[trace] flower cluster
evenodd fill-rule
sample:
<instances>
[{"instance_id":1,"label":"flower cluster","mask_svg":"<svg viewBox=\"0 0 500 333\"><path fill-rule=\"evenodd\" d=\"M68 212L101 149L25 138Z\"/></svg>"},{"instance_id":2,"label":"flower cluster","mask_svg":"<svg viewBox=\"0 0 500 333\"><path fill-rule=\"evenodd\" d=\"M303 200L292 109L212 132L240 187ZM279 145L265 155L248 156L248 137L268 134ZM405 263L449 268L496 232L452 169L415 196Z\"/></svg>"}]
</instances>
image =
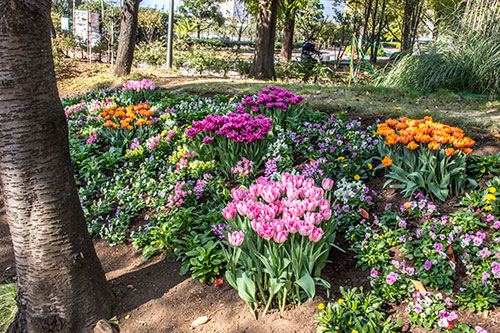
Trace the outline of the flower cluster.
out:
<instances>
[{"instance_id":1,"label":"flower cluster","mask_svg":"<svg viewBox=\"0 0 500 333\"><path fill-rule=\"evenodd\" d=\"M322 221L328 221L331 217L330 202L323 198L325 193L324 189L315 186L314 180L299 176L293 176L284 172L280 181L269 181L262 177L257 179L257 183L250 186L248 190L239 188L232 191L231 195L233 199L223 210L223 216L229 220L235 218L237 214L247 217L251 222L251 227L259 236L268 241L272 239L277 243L282 243L286 241L290 234L298 233L313 242L317 242L323 237L323 230L319 226Z\"/></svg>"},{"instance_id":2,"label":"flower cluster","mask_svg":"<svg viewBox=\"0 0 500 333\"><path fill-rule=\"evenodd\" d=\"M183 187L187 184L184 180L183 182L176 184L173 195L171 194L168 195L168 202L166 206L166 208L171 209L176 207L180 207L184 202L184 198L191 194L192 192L191 190L185 191Z\"/></svg>"},{"instance_id":3,"label":"flower cluster","mask_svg":"<svg viewBox=\"0 0 500 333\"><path fill-rule=\"evenodd\" d=\"M389 119L385 122L378 125L378 129L376 134L378 134L385 138L385 144L390 145L400 144L411 150L418 148L422 144L426 144L432 150L437 150L441 148L441 145L451 145L446 150L446 154L450 156L455 154L459 151L468 154L472 151L471 148L476 142L469 137L465 137L462 129L445 125L437 122L433 122L432 117L427 117L419 120L403 117L398 120L394 119Z\"/></svg>"},{"instance_id":4,"label":"flower cluster","mask_svg":"<svg viewBox=\"0 0 500 333\"><path fill-rule=\"evenodd\" d=\"M236 167L231 168L231 172L236 175L237 175L241 178L243 178L248 177L252 172L253 174L253 162L244 157L244 158L237 163Z\"/></svg>"},{"instance_id":5,"label":"flower cluster","mask_svg":"<svg viewBox=\"0 0 500 333\"><path fill-rule=\"evenodd\" d=\"M215 225L211 225L211 229L219 238L220 239L224 241L227 241L227 239L226 235L232 231L231 227L227 224L219 223L221 224Z\"/></svg>"},{"instance_id":6,"label":"flower cluster","mask_svg":"<svg viewBox=\"0 0 500 333\"><path fill-rule=\"evenodd\" d=\"M299 103L305 98L302 96L296 96L288 90L274 86L270 85L267 89L263 89L257 96L246 96L243 101L239 106L235 106L238 113L246 113L246 106L250 107L251 111L255 113L259 112L262 106L269 109L278 108L283 111L287 111L290 105L294 105Z\"/></svg>"},{"instance_id":7,"label":"flower cluster","mask_svg":"<svg viewBox=\"0 0 500 333\"><path fill-rule=\"evenodd\" d=\"M150 80L146 79L144 79L140 81L130 80L124 83L123 86L122 91L133 90L138 92L142 90L153 90L156 88L154 83Z\"/></svg>"},{"instance_id":8,"label":"flower cluster","mask_svg":"<svg viewBox=\"0 0 500 333\"><path fill-rule=\"evenodd\" d=\"M144 104L140 105L131 105L126 108L124 107L117 107L113 106L109 108L104 109L99 115L105 120L104 127L123 128L133 129L134 124L138 127L144 125L151 125L159 119L157 118L153 118L155 112L151 110L151 106L148 104Z\"/></svg>"},{"instance_id":9,"label":"flower cluster","mask_svg":"<svg viewBox=\"0 0 500 333\"><path fill-rule=\"evenodd\" d=\"M263 140L272 128L271 124L272 120L261 115L259 115L255 118L249 114L242 114L230 113L224 116L218 115L207 115L204 120L192 122L192 127L187 130L186 134L190 139L194 139L197 134L208 132L206 137L203 139L203 143L208 143L214 140L213 135L224 136L236 142L243 142L250 143L257 140Z\"/></svg>"}]
</instances>

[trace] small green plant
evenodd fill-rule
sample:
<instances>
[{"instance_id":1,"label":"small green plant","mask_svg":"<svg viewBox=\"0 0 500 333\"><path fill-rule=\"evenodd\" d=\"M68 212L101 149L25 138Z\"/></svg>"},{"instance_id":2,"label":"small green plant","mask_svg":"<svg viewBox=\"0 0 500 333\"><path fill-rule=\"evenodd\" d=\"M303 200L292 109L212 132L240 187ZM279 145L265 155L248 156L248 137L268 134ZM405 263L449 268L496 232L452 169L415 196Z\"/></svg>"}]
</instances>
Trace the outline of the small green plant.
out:
<instances>
[{"instance_id":1,"label":"small green plant","mask_svg":"<svg viewBox=\"0 0 500 333\"><path fill-rule=\"evenodd\" d=\"M314 318L321 324L317 331L318 332L396 332L402 325L402 321L399 317L397 323L393 323L390 316L379 310L383 302L382 299L372 292L364 294L362 286L357 292L357 288L353 288L346 291L343 287L339 287L342 296L339 300L333 303L328 303L319 315L314 315Z\"/></svg>"},{"instance_id":2,"label":"small green plant","mask_svg":"<svg viewBox=\"0 0 500 333\"><path fill-rule=\"evenodd\" d=\"M495 292L494 288L489 284L484 284L478 281L473 281L469 283L465 281L462 286L463 286L462 291L457 296L457 300L462 304L461 309L468 309L473 312L483 312L484 316L488 316L489 310L493 306L499 303L498 296Z\"/></svg>"},{"instance_id":3,"label":"small green plant","mask_svg":"<svg viewBox=\"0 0 500 333\"><path fill-rule=\"evenodd\" d=\"M10 324L14 319L14 317L17 311L16 300L15 302L17 288L15 283L10 283L8 284L4 284L0 285L0 331L5 332Z\"/></svg>"},{"instance_id":4,"label":"small green plant","mask_svg":"<svg viewBox=\"0 0 500 333\"><path fill-rule=\"evenodd\" d=\"M500 166L500 154L492 156L472 156L468 165L467 168L470 172L470 174L474 175L476 181L480 181L484 175L487 175L491 173L498 173Z\"/></svg>"},{"instance_id":5,"label":"small green plant","mask_svg":"<svg viewBox=\"0 0 500 333\"><path fill-rule=\"evenodd\" d=\"M197 247L192 250L185 253L185 256L189 258L184 263L181 268L180 275L184 274L190 271L192 278L197 278L201 282L207 281L212 282L220 275L225 263L223 252L219 242L215 242L211 240L206 243Z\"/></svg>"}]
</instances>

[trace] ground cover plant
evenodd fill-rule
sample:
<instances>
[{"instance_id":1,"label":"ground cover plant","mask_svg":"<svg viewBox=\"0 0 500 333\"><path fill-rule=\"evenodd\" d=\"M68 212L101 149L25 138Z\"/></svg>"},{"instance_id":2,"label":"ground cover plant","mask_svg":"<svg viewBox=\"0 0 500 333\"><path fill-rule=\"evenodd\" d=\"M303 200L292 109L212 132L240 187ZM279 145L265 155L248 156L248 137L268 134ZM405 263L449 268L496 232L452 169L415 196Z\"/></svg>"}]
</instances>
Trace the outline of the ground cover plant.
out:
<instances>
[{"instance_id":1,"label":"ground cover plant","mask_svg":"<svg viewBox=\"0 0 500 333\"><path fill-rule=\"evenodd\" d=\"M370 275L370 290L347 289L340 292L342 296L327 303L317 317L321 331L393 332L401 329L397 316L388 316L388 306L404 304L407 310L404 318L410 325L457 331L481 331L462 319L461 309L488 314L498 302L500 208L497 199L500 183L497 176L464 196L457 211L450 215L440 215L440 203L435 201L468 189L464 183L479 170L484 174L497 172L494 157L483 159L472 156L468 150L473 144L460 129L437 123L428 118L391 120L366 124L348 118L345 113L329 114L315 111L300 97L282 88L270 86L253 96L216 96L209 98L171 93L155 88L151 81L128 82L123 88L96 91L63 99L70 130L71 155L82 206L91 234L115 243L131 242L143 251L145 260L162 251L182 262L181 272L205 282L219 284L225 278L259 319L271 310L283 311L315 297L318 292L329 294L330 282L322 273L329 261L336 262L329 255L340 235L348 244L341 250L354 252L356 263ZM391 174L402 168L408 154L421 154L414 159L425 159L418 170L405 171L418 178L431 172L420 169L437 167L428 161L435 159L444 177L436 180L440 188L413 185ZM375 213L379 194L369 181L386 176L409 197L400 207L387 204L384 210ZM430 138L413 133L418 149L399 139L413 125ZM447 132L445 143L433 130ZM459 178L446 184L446 172ZM428 146L431 141L444 146L434 150ZM448 154L445 145L453 145L453 154ZM465 274L457 267L466 267Z\"/></svg>"}]
</instances>

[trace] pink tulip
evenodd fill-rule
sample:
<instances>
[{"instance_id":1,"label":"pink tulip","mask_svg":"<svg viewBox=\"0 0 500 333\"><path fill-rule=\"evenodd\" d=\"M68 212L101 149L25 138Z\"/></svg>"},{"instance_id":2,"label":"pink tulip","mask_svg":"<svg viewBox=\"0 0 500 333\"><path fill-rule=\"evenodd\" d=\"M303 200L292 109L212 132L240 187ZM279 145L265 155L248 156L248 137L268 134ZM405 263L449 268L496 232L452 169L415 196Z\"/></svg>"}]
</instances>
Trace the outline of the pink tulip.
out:
<instances>
[{"instance_id":1,"label":"pink tulip","mask_svg":"<svg viewBox=\"0 0 500 333\"><path fill-rule=\"evenodd\" d=\"M322 214L318 212L319 213L314 213L314 224L317 225L321 223L323 219L323 215Z\"/></svg>"},{"instance_id":2,"label":"pink tulip","mask_svg":"<svg viewBox=\"0 0 500 333\"><path fill-rule=\"evenodd\" d=\"M322 186L325 191L330 191L333 187L334 181L332 179L328 178L324 178L322 182Z\"/></svg>"},{"instance_id":3,"label":"pink tulip","mask_svg":"<svg viewBox=\"0 0 500 333\"><path fill-rule=\"evenodd\" d=\"M306 188L310 188L309 189L314 187L315 185L315 181L310 178L309 178L305 180L304 181L302 185L302 187Z\"/></svg>"},{"instance_id":4,"label":"pink tulip","mask_svg":"<svg viewBox=\"0 0 500 333\"><path fill-rule=\"evenodd\" d=\"M254 231L258 232L258 231L263 223L264 223L262 219L256 219L251 221L251 226Z\"/></svg>"},{"instance_id":5,"label":"pink tulip","mask_svg":"<svg viewBox=\"0 0 500 333\"><path fill-rule=\"evenodd\" d=\"M288 183L292 181L293 177L293 176L288 173L282 173L281 178L281 182L284 183Z\"/></svg>"},{"instance_id":6,"label":"pink tulip","mask_svg":"<svg viewBox=\"0 0 500 333\"><path fill-rule=\"evenodd\" d=\"M288 231L284 230L276 233L275 234L273 238L274 242L279 243L284 243L287 239L288 235Z\"/></svg>"},{"instance_id":7,"label":"pink tulip","mask_svg":"<svg viewBox=\"0 0 500 333\"><path fill-rule=\"evenodd\" d=\"M302 198L306 198L308 195L308 193L309 189L307 188L300 188L299 193L300 193L300 197Z\"/></svg>"},{"instance_id":8,"label":"pink tulip","mask_svg":"<svg viewBox=\"0 0 500 333\"><path fill-rule=\"evenodd\" d=\"M287 196L290 200L294 200L298 199L300 192L298 189L292 188L288 188L287 191Z\"/></svg>"},{"instance_id":9,"label":"pink tulip","mask_svg":"<svg viewBox=\"0 0 500 333\"><path fill-rule=\"evenodd\" d=\"M236 209L234 206L234 205L229 204L228 206L223 209L222 214L225 219L228 220L234 219L236 216Z\"/></svg>"},{"instance_id":10,"label":"pink tulip","mask_svg":"<svg viewBox=\"0 0 500 333\"><path fill-rule=\"evenodd\" d=\"M300 206L296 206L292 208L291 207L290 211L294 217L301 218L303 217L304 213L305 210L301 209L301 207Z\"/></svg>"},{"instance_id":11,"label":"pink tulip","mask_svg":"<svg viewBox=\"0 0 500 333\"><path fill-rule=\"evenodd\" d=\"M285 220L285 226L288 231L293 234L298 232L300 228L300 222L301 220L297 218L292 218Z\"/></svg>"},{"instance_id":12,"label":"pink tulip","mask_svg":"<svg viewBox=\"0 0 500 333\"><path fill-rule=\"evenodd\" d=\"M266 178L261 176L262 177L258 177L256 180L256 183L260 185L267 185L269 183L267 179Z\"/></svg>"},{"instance_id":13,"label":"pink tulip","mask_svg":"<svg viewBox=\"0 0 500 333\"><path fill-rule=\"evenodd\" d=\"M316 187L312 187L314 188L309 188L311 189L307 192L307 196L316 199L314 200L319 200L323 199L324 191L323 189Z\"/></svg>"},{"instance_id":14,"label":"pink tulip","mask_svg":"<svg viewBox=\"0 0 500 333\"><path fill-rule=\"evenodd\" d=\"M304 217L304 221L312 225L315 224L315 213L309 212L305 212Z\"/></svg>"},{"instance_id":15,"label":"pink tulip","mask_svg":"<svg viewBox=\"0 0 500 333\"><path fill-rule=\"evenodd\" d=\"M305 236L309 236L313 230L314 228L314 226L304 221L300 221L299 228L298 232L299 232L300 235Z\"/></svg>"},{"instance_id":16,"label":"pink tulip","mask_svg":"<svg viewBox=\"0 0 500 333\"><path fill-rule=\"evenodd\" d=\"M262 209L261 210L261 205L258 204L260 203L252 203L254 204L247 205L246 213L248 218L251 220L253 220L259 217L261 213Z\"/></svg>"},{"instance_id":17,"label":"pink tulip","mask_svg":"<svg viewBox=\"0 0 500 333\"><path fill-rule=\"evenodd\" d=\"M322 210L329 209L331 205L329 200L323 199L319 201L319 206L320 210Z\"/></svg>"},{"instance_id":18,"label":"pink tulip","mask_svg":"<svg viewBox=\"0 0 500 333\"><path fill-rule=\"evenodd\" d=\"M261 195L262 189L262 185L258 184L254 184L249 186L249 192L254 196L257 198Z\"/></svg>"},{"instance_id":19,"label":"pink tulip","mask_svg":"<svg viewBox=\"0 0 500 333\"><path fill-rule=\"evenodd\" d=\"M293 182L295 187L297 188L301 188L304 181L304 177L302 176L295 176L292 181Z\"/></svg>"},{"instance_id":20,"label":"pink tulip","mask_svg":"<svg viewBox=\"0 0 500 333\"><path fill-rule=\"evenodd\" d=\"M285 197L281 199L281 202L283 206L283 208L290 208L292 205L292 201L287 197Z\"/></svg>"},{"instance_id":21,"label":"pink tulip","mask_svg":"<svg viewBox=\"0 0 500 333\"><path fill-rule=\"evenodd\" d=\"M309 239L313 242L317 242L322 239L323 234L323 230L320 228L314 227L310 235L309 234Z\"/></svg>"},{"instance_id":22,"label":"pink tulip","mask_svg":"<svg viewBox=\"0 0 500 333\"><path fill-rule=\"evenodd\" d=\"M274 235L274 228L271 224L265 223L263 224L261 224L260 227L257 232L258 232L259 236L266 240L270 240Z\"/></svg>"},{"instance_id":23,"label":"pink tulip","mask_svg":"<svg viewBox=\"0 0 500 333\"><path fill-rule=\"evenodd\" d=\"M282 212L283 208L281 201L277 200L269 205L269 208L273 209L275 216L279 216Z\"/></svg>"},{"instance_id":24,"label":"pink tulip","mask_svg":"<svg viewBox=\"0 0 500 333\"><path fill-rule=\"evenodd\" d=\"M279 189L280 195L283 196L286 192L287 191L286 184L279 182L275 182L274 185L275 186Z\"/></svg>"},{"instance_id":25,"label":"pink tulip","mask_svg":"<svg viewBox=\"0 0 500 333\"><path fill-rule=\"evenodd\" d=\"M244 233L240 231L236 231L231 234L228 234L228 238L230 245L235 246L239 246L243 243L244 237Z\"/></svg>"},{"instance_id":26,"label":"pink tulip","mask_svg":"<svg viewBox=\"0 0 500 333\"><path fill-rule=\"evenodd\" d=\"M313 198L309 198L302 201L304 202L306 206L306 210L311 212L315 210L317 210L316 209L318 205L318 201Z\"/></svg>"},{"instance_id":27,"label":"pink tulip","mask_svg":"<svg viewBox=\"0 0 500 333\"><path fill-rule=\"evenodd\" d=\"M247 215L247 202L243 201L238 201L236 204L236 206L237 210L240 215L245 216Z\"/></svg>"},{"instance_id":28,"label":"pink tulip","mask_svg":"<svg viewBox=\"0 0 500 333\"><path fill-rule=\"evenodd\" d=\"M283 221L284 220L279 219L275 219L272 224L274 228L275 234L284 230L285 230L285 225Z\"/></svg>"},{"instance_id":29,"label":"pink tulip","mask_svg":"<svg viewBox=\"0 0 500 333\"><path fill-rule=\"evenodd\" d=\"M234 200L238 201L243 199L246 195L247 190L239 188L231 191L231 196L233 199Z\"/></svg>"},{"instance_id":30,"label":"pink tulip","mask_svg":"<svg viewBox=\"0 0 500 333\"><path fill-rule=\"evenodd\" d=\"M280 196L280 192L278 188L274 186L270 185L266 185L263 189L261 195L265 202L266 201L267 203L271 203L278 199Z\"/></svg>"},{"instance_id":31,"label":"pink tulip","mask_svg":"<svg viewBox=\"0 0 500 333\"><path fill-rule=\"evenodd\" d=\"M332 216L332 212L331 209L324 209L326 210L322 210L321 213L323 216L323 220L327 221L330 220L331 216Z\"/></svg>"},{"instance_id":32,"label":"pink tulip","mask_svg":"<svg viewBox=\"0 0 500 333\"><path fill-rule=\"evenodd\" d=\"M269 206L265 206L261 213L261 217L266 221L264 222L270 222L274 220L276 215L274 210L270 207Z\"/></svg>"}]
</instances>

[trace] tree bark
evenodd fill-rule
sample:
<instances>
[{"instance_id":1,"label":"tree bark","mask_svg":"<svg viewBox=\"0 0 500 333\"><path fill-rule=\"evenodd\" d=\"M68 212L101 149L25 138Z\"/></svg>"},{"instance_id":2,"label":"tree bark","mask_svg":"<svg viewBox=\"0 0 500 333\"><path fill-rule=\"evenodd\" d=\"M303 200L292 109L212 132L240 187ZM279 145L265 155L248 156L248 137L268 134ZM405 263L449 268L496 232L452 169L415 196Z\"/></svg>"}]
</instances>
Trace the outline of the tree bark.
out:
<instances>
[{"instance_id":1,"label":"tree bark","mask_svg":"<svg viewBox=\"0 0 500 333\"><path fill-rule=\"evenodd\" d=\"M252 66L249 73L250 78L269 80L276 77L274 66L274 55L277 12L278 0L260 0L258 8L257 29L255 47L255 52Z\"/></svg>"},{"instance_id":2,"label":"tree bark","mask_svg":"<svg viewBox=\"0 0 500 333\"><path fill-rule=\"evenodd\" d=\"M288 63L292 57L293 47L293 38L295 26L295 13L287 13L283 30L283 35L282 46L280 56L280 61L283 63Z\"/></svg>"},{"instance_id":3,"label":"tree bark","mask_svg":"<svg viewBox=\"0 0 500 333\"><path fill-rule=\"evenodd\" d=\"M138 21L138 10L141 0L124 0L122 11L120 28L119 41L117 56L114 72L114 76L124 76L130 74L131 68L132 67L134 51L136 42Z\"/></svg>"},{"instance_id":4,"label":"tree bark","mask_svg":"<svg viewBox=\"0 0 500 333\"><path fill-rule=\"evenodd\" d=\"M15 255L18 291L17 300L18 314L7 332L90 332L97 321L103 318L108 319L112 313L113 297L89 236L76 188L69 152L67 124L59 98L55 79L50 36L50 0L0 0L0 182Z\"/></svg>"},{"instance_id":5,"label":"tree bark","mask_svg":"<svg viewBox=\"0 0 500 333\"><path fill-rule=\"evenodd\" d=\"M406 53L411 52L414 43L415 37L420 21L422 0L405 0L404 12L403 17L403 23L401 43L401 52Z\"/></svg>"}]
</instances>

